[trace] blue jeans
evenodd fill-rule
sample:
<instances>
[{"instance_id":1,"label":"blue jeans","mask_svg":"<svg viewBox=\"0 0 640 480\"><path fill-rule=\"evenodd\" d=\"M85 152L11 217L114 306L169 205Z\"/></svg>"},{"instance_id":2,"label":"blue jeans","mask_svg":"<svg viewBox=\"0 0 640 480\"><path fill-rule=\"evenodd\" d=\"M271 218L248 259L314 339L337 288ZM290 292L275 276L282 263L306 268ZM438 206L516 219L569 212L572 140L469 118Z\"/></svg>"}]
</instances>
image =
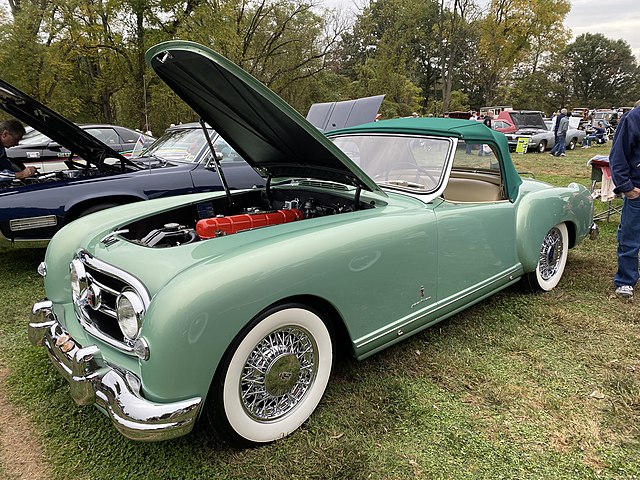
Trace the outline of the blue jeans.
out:
<instances>
[{"instance_id":1,"label":"blue jeans","mask_svg":"<svg viewBox=\"0 0 640 480\"><path fill-rule=\"evenodd\" d=\"M564 133L559 133L556 135L554 145L550 153L553 155L558 156L566 152L566 132Z\"/></svg>"},{"instance_id":2,"label":"blue jeans","mask_svg":"<svg viewBox=\"0 0 640 480\"><path fill-rule=\"evenodd\" d=\"M599 138L595 135L588 135L584 138L583 143L583 145L590 146L591 146L593 141L598 139Z\"/></svg>"},{"instance_id":3,"label":"blue jeans","mask_svg":"<svg viewBox=\"0 0 640 480\"><path fill-rule=\"evenodd\" d=\"M622 211L621 220L617 231L618 249L617 247L618 269L614 277L614 285L619 286L626 285L635 286L639 278L638 265L639 267L638 256L640 248L640 198L634 200L630 200L625 197Z\"/></svg>"}]
</instances>

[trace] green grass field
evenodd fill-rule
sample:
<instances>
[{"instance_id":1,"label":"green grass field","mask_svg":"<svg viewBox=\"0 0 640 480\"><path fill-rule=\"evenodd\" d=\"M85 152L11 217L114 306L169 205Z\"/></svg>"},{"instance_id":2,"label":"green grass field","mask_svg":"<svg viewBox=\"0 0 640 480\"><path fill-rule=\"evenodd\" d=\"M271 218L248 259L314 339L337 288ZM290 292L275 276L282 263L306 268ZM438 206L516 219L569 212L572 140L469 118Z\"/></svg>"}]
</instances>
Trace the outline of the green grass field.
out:
<instances>
[{"instance_id":1,"label":"green grass field","mask_svg":"<svg viewBox=\"0 0 640 480\"><path fill-rule=\"evenodd\" d=\"M0 430L4 442L0 476L12 477L24 467L15 464L15 450L6 444L13 418L19 417L44 451L43 478L72 479L359 479L504 478L523 479L640 478L640 301L623 301L614 297L611 278L615 270L617 216L610 223L600 222L601 236L596 242L587 241L570 251L567 269L559 287L547 294L531 294L512 287L420 334L362 362L343 358L337 363L325 397L311 419L289 438L261 448L238 451L219 445L201 428L182 439L154 444L132 442L118 435L108 420L93 407L76 407L65 383L50 364L43 349L29 346L25 327L32 303L44 295L42 282L35 269L44 256L44 249L10 248L0 252L0 364L5 372L1 386L12 415L3 415ZM589 184L590 171L585 161L595 153L608 153L607 146L569 152L566 158L553 158L546 154L515 155L517 167L553 184L565 185L572 181Z\"/></svg>"}]
</instances>

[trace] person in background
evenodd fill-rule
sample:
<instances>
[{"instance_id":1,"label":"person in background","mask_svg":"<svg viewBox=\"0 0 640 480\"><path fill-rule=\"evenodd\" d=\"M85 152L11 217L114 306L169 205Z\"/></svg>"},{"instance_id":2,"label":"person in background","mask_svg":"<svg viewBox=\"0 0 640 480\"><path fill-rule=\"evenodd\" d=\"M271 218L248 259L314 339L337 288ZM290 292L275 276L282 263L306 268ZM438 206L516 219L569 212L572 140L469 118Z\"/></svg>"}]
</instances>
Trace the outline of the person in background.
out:
<instances>
[{"instance_id":1,"label":"person in background","mask_svg":"<svg viewBox=\"0 0 640 480\"><path fill-rule=\"evenodd\" d=\"M9 160L6 153L6 149L17 145L24 135L25 130L21 123L15 119L11 119L0 122L0 183L8 183L15 179L23 179L32 176L37 173L37 168L30 166L20 170Z\"/></svg>"},{"instance_id":2,"label":"person in background","mask_svg":"<svg viewBox=\"0 0 640 480\"><path fill-rule=\"evenodd\" d=\"M602 122L598 122L597 126L596 126L591 133L584 138L582 148L590 148L592 144L593 140L599 141L603 139L606 132Z\"/></svg>"},{"instance_id":3,"label":"person in background","mask_svg":"<svg viewBox=\"0 0 640 480\"><path fill-rule=\"evenodd\" d=\"M555 140L554 145L550 153L552 155L557 157L560 156L566 156L566 136L569 126L569 115L566 109L562 108L561 112L556 121L556 125L554 129Z\"/></svg>"},{"instance_id":4,"label":"person in background","mask_svg":"<svg viewBox=\"0 0 640 480\"><path fill-rule=\"evenodd\" d=\"M492 117L493 115L489 112L484 116L483 121L484 125L488 127L490 130L492 127Z\"/></svg>"},{"instance_id":5,"label":"person in background","mask_svg":"<svg viewBox=\"0 0 640 480\"><path fill-rule=\"evenodd\" d=\"M491 112L489 112L484 116L483 120L483 124L489 128L490 130L492 127L492 116L493 116ZM478 156L488 155L492 155L488 152L489 147L482 144L479 149Z\"/></svg>"},{"instance_id":6,"label":"person in background","mask_svg":"<svg viewBox=\"0 0 640 480\"><path fill-rule=\"evenodd\" d=\"M465 142L465 152L468 156L472 154L473 145L471 143ZM472 111L469 120L473 121L477 121L478 119L477 113L474 111Z\"/></svg>"},{"instance_id":7,"label":"person in background","mask_svg":"<svg viewBox=\"0 0 640 480\"><path fill-rule=\"evenodd\" d=\"M634 293L634 289L639 278L638 265L638 255L640 248L640 99L631 110L621 117L614 137L609 157L612 179L615 185L614 193L620 193L624 195L624 202L619 226L617 232L617 258L618 268L614 277L615 295L624 298L631 298Z\"/></svg>"}]
</instances>

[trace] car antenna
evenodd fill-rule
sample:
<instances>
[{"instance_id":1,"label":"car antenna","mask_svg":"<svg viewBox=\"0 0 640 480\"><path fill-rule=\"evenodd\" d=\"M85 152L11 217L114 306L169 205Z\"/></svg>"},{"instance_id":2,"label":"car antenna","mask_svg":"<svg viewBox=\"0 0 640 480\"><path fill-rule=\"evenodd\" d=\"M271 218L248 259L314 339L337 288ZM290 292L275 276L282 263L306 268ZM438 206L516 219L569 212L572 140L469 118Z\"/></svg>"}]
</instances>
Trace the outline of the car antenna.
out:
<instances>
[{"instance_id":1,"label":"car antenna","mask_svg":"<svg viewBox=\"0 0 640 480\"><path fill-rule=\"evenodd\" d=\"M233 200L220 163L220 159L217 154L211 141L208 130L202 117L199 122L202 127L207 143L213 156L213 159L216 165L218 174L226 194L229 204L229 205L233 205Z\"/></svg>"}]
</instances>

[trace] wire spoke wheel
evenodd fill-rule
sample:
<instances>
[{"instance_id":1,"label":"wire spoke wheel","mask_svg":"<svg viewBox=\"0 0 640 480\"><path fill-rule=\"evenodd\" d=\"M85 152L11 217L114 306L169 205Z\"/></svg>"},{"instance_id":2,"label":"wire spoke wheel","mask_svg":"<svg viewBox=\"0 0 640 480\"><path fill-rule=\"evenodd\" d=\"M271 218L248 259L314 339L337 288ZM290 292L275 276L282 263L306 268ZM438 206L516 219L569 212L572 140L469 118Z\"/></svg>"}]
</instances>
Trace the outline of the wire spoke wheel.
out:
<instances>
[{"instance_id":1,"label":"wire spoke wheel","mask_svg":"<svg viewBox=\"0 0 640 480\"><path fill-rule=\"evenodd\" d=\"M560 267L563 254L565 247L560 230L556 227L553 227L546 235L541 247L539 264L540 276L546 281L547 281L557 274Z\"/></svg>"},{"instance_id":2,"label":"wire spoke wheel","mask_svg":"<svg viewBox=\"0 0 640 480\"><path fill-rule=\"evenodd\" d=\"M527 273L523 279L524 283L530 290L537 291L548 291L554 288L559 282L563 274L566 264L568 254L569 242L569 237L567 228L565 224L561 223L551 228L545 235L540 246L538 261L535 271Z\"/></svg>"},{"instance_id":3,"label":"wire spoke wheel","mask_svg":"<svg viewBox=\"0 0 640 480\"><path fill-rule=\"evenodd\" d=\"M303 305L291 303L271 308L251 321L237 336L228 349L219 366L211 386L205 408L208 421L218 436L228 443L237 446L258 445L271 442L290 434L302 425L314 411L324 394L331 372L334 355L334 345L328 325L318 313Z\"/></svg>"},{"instance_id":4,"label":"wire spoke wheel","mask_svg":"<svg viewBox=\"0 0 640 480\"><path fill-rule=\"evenodd\" d=\"M295 327L287 327L272 332L262 340L250 354L244 367L240 385L240 390L243 406L249 415L259 421L268 421L275 420L287 414L302 400L315 378L317 370L317 347L311 335L304 329Z\"/></svg>"}]
</instances>

